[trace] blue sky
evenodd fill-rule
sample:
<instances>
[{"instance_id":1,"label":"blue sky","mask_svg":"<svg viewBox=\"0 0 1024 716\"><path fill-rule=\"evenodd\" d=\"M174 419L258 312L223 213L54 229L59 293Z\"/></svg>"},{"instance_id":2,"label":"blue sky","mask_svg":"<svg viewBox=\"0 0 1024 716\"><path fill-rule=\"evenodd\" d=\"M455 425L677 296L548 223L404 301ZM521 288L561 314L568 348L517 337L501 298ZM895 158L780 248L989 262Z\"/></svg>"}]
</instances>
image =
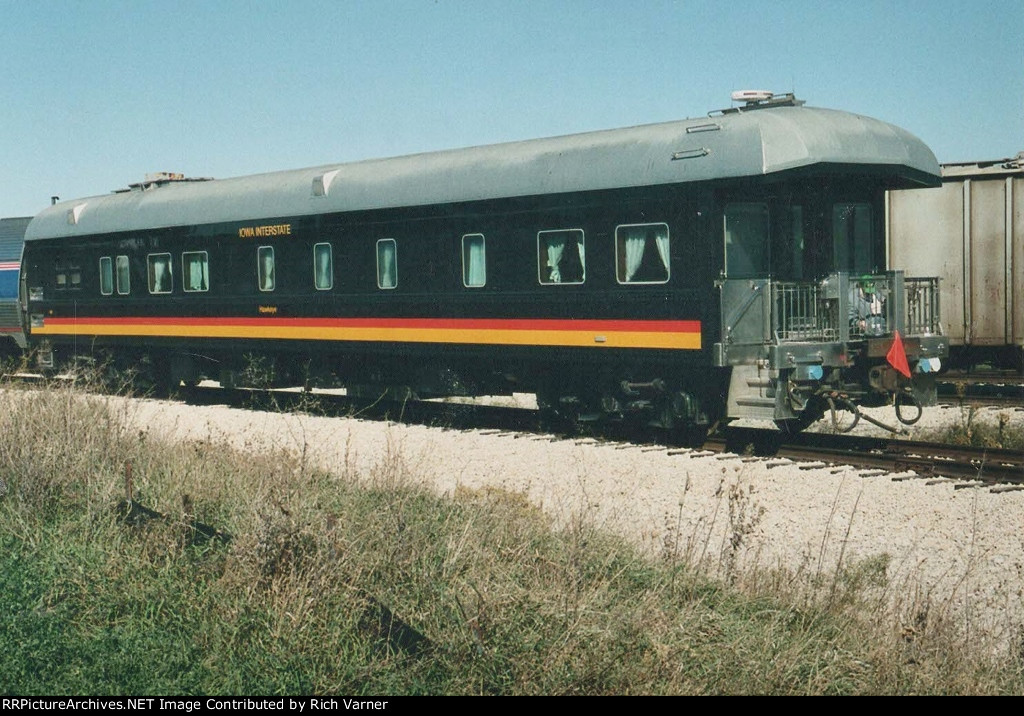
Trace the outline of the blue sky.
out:
<instances>
[{"instance_id":1,"label":"blue sky","mask_svg":"<svg viewBox=\"0 0 1024 716\"><path fill-rule=\"evenodd\" d=\"M56 194L65 199L106 193L161 170L215 178L693 117L728 106L733 89L793 91L808 103L870 115L903 127L930 144L940 162L999 158L1024 150L1024 0L729 0L372 0L350 1L0 0L0 217L34 214Z\"/></svg>"}]
</instances>

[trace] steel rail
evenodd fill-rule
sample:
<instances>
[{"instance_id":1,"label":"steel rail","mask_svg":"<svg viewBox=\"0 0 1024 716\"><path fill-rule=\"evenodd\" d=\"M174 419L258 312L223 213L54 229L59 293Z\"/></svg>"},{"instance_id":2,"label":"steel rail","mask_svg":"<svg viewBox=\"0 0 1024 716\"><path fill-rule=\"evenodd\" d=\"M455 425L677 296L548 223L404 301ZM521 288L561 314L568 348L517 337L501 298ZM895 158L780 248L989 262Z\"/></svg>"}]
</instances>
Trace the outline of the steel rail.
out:
<instances>
[{"instance_id":1,"label":"steel rail","mask_svg":"<svg viewBox=\"0 0 1024 716\"><path fill-rule=\"evenodd\" d=\"M327 393L249 390L228 390L217 387L181 389L181 396L190 404L211 405L216 404L260 410L309 412L327 417L348 417L371 420L391 420L455 430L477 430L515 437L554 440L574 439L580 442L619 443L626 447L666 450L671 454L693 454L694 448L681 449L669 434L653 435L649 429L628 424L588 424L576 430L558 430L545 423L536 409L436 401L372 401ZM1024 450L961 446L909 440L826 433L783 433L772 429L726 427L707 437L697 450L770 458L784 458L798 463L849 466L865 470L881 470L894 475L911 471L920 477L947 477L986 485L999 484L1024 485Z\"/></svg>"}]
</instances>

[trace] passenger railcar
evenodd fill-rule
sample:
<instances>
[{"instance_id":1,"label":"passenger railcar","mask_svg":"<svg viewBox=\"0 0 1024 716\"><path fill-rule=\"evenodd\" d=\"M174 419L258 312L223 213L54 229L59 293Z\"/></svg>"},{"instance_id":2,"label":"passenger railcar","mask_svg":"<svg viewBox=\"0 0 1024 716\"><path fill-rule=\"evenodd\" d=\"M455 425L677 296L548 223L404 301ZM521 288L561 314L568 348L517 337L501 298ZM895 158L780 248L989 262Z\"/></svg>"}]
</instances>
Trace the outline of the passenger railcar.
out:
<instances>
[{"instance_id":1,"label":"passenger railcar","mask_svg":"<svg viewBox=\"0 0 1024 716\"><path fill-rule=\"evenodd\" d=\"M938 164L925 145L901 129L863 116L806 106L791 96L765 97L698 119L214 181L154 177L125 191L57 204L35 217L28 229L25 260L31 343L54 360L106 354L119 363L146 367L166 386L210 377L233 382L258 358L279 384L339 383L352 389L430 396L534 392L543 410L578 419L640 416L656 425L704 425L723 417L753 417L795 423L819 417L827 405L928 401L928 374L945 350L935 324L933 283L885 270L884 193L889 189L938 185Z\"/></svg>"},{"instance_id":2,"label":"passenger railcar","mask_svg":"<svg viewBox=\"0 0 1024 716\"><path fill-rule=\"evenodd\" d=\"M0 355L17 355L26 345L22 305L19 288L20 265L25 233L31 217L0 219Z\"/></svg>"},{"instance_id":3,"label":"passenger railcar","mask_svg":"<svg viewBox=\"0 0 1024 716\"><path fill-rule=\"evenodd\" d=\"M888 249L892 265L897 268L911 267L940 277L943 332L950 342L952 366L961 367L987 363L1024 372L1024 151L1015 157L989 161L942 164L942 186L918 192L896 190L888 193Z\"/></svg>"}]
</instances>

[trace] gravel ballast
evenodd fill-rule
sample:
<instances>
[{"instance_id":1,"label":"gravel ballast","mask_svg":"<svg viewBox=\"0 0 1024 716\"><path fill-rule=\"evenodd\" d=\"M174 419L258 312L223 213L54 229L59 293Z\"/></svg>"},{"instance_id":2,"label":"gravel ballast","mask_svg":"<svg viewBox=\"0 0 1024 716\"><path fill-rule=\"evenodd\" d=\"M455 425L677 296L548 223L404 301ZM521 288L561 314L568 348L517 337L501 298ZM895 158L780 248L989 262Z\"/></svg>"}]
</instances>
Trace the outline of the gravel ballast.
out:
<instances>
[{"instance_id":1,"label":"gravel ballast","mask_svg":"<svg viewBox=\"0 0 1024 716\"><path fill-rule=\"evenodd\" d=\"M823 466L804 469L789 461L666 449L487 431L458 431L355 419L250 411L218 406L193 406L167 401L139 400L126 411L137 427L168 440L222 440L239 449L284 449L305 455L310 464L340 475L369 475L388 468L443 495L460 489L499 488L524 495L563 525L581 517L625 537L653 555L699 560L721 577L736 569L783 567L798 578L835 575L836 564L883 563L891 602L909 623L920 614L956 616L970 630L991 636L1001 645L1016 645L1024 631L1024 492L993 493L987 488L954 489L954 482L919 478L910 473L877 475L847 467ZM966 415L962 408L929 408L908 438L928 438ZM1004 422L1004 430L1024 431L1024 410L979 409L970 416L976 424ZM855 434L885 434L862 421ZM877 418L894 423L890 411L878 410Z\"/></svg>"}]
</instances>

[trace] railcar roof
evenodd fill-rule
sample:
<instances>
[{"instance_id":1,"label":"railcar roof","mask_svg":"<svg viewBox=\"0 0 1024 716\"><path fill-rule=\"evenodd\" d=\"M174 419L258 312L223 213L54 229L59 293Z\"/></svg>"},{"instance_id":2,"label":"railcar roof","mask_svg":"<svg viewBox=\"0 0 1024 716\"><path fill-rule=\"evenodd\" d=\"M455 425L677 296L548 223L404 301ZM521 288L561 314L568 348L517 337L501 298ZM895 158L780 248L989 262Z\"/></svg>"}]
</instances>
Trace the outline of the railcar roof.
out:
<instances>
[{"instance_id":1,"label":"railcar roof","mask_svg":"<svg viewBox=\"0 0 1024 716\"><path fill-rule=\"evenodd\" d=\"M1002 178L1008 176L1019 176L1024 175L1024 150L1013 157L980 161L945 163L941 165L941 172L944 181L972 178Z\"/></svg>"},{"instance_id":2,"label":"railcar roof","mask_svg":"<svg viewBox=\"0 0 1024 716\"><path fill-rule=\"evenodd\" d=\"M25 233L32 217L0 218L0 261L20 260Z\"/></svg>"},{"instance_id":3,"label":"railcar roof","mask_svg":"<svg viewBox=\"0 0 1024 716\"><path fill-rule=\"evenodd\" d=\"M939 164L925 144L908 132L879 120L841 111L800 106L781 106L642 126L278 172L204 182L171 182L153 187L58 203L34 217L25 240L158 228L408 206L416 206L760 176L823 164L883 166L900 180L899 188L939 184Z\"/></svg>"}]
</instances>

